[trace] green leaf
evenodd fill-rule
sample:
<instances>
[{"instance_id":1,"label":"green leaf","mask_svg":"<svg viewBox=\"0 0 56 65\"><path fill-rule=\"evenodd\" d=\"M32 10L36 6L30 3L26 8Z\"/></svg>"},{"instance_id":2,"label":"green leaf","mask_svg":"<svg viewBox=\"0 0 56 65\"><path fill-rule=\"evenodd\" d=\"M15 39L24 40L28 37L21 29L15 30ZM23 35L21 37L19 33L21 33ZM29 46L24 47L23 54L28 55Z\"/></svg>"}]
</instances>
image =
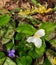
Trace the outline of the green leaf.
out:
<instances>
[{"instance_id":1,"label":"green leaf","mask_svg":"<svg viewBox=\"0 0 56 65\"><path fill-rule=\"evenodd\" d=\"M32 59L30 56L23 56L22 58L21 56L21 61L22 65L27 65L31 65ZM24 63L25 64L23 64L23 63Z\"/></svg>"},{"instance_id":2,"label":"green leaf","mask_svg":"<svg viewBox=\"0 0 56 65\"><path fill-rule=\"evenodd\" d=\"M32 58L29 56L25 56L21 57L19 58L21 59L17 58L16 61L17 65L31 65L32 62Z\"/></svg>"},{"instance_id":3,"label":"green leaf","mask_svg":"<svg viewBox=\"0 0 56 65\"><path fill-rule=\"evenodd\" d=\"M4 64L5 65L16 65L16 63L8 57L7 58Z\"/></svg>"},{"instance_id":4,"label":"green leaf","mask_svg":"<svg viewBox=\"0 0 56 65\"><path fill-rule=\"evenodd\" d=\"M22 59L16 58L16 61L17 65L27 65L26 62L26 60L24 56L22 57L20 58ZM23 63L23 61L24 61L24 62Z\"/></svg>"},{"instance_id":5,"label":"green leaf","mask_svg":"<svg viewBox=\"0 0 56 65\"><path fill-rule=\"evenodd\" d=\"M51 45L55 48L56 48L56 39L52 40L49 41Z\"/></svg>"},{"instance_id":6,"label":"green leaf","mask_svg":"<svg viewBox=\"0 0 56 65\"><path fill-rule=\"evenodd\" d=\"M22 65L26 65L26 57L24 56L20 58L22 59L20 60L22 64Z\"/></svg>"},{"instance_id":7,"label":"green leaf","mask_svg":"<svg viewBox=\"0 0 56 65\"><path fill-rule=\"evenodd\" d=\"M14 44L11 42L5 45L7 50L7 51L11 49L12 49L12 48Z\"/></svg>"},{"instance_id":8,"label":"green leaf","mask_svg":"<svg viewBox=\"0 0 56 65\"><path fill-rule=\"evenodd\" d=\"M0 61L0 65L4 65L3 64L6 58L4 57L5 58L1 58Z\"/></svg>"},{"instance_id":9,"label":"green leaf","mask_svg":"<svg viewBox=\"0 0 56 65\"><path fill-rule=\"evenodd\" d=\"M16 58L16 61L17 65L22 65L22 64L19 59L20 58Z\"/></svg>"},{"instance_id":10,"label":"green leaf","mask_svg":"<svg viewBox=\"0 0 56 65\"><path fill-rule=\"evenodd\" d=\"M44 29L45 30L47 35L54 31L55 27L56 29L56 24L54 24L50 22L45 22L47 23L42 23L42 25L38 28L40 29Z\"/></svg>"},{"instance_id":11,"label":"green leaf","mask_svg":"<svg viewBox=\"0 0 56 65\"><path fill-rule=\"evenodd\" d=\"M45 51L46 46L44 41L43 40L42 46L39 48L36 47L35 50L37 54L38 58L42 56Z\"/></svg>"},{"instance_id":12,"label":"green leaf","mask_svg":"<svg viewBox=\"0 0 56 65\"><path fill-rule=\"evenodd\" d=\"M3 65L4 62L6 58L5 59L5 55L1 50L0 52L0 65Z\"/></svg>"},{"instance_id":13,"label":"green leaf","mask_svg":"<svg viewBox=\"0 0 56 65\"><path fill-rule=\"evenodd\" d=\"M37 20L36 22L34 18L30 16L29 18L31 23L34 25L36 25L38 23Z\"/></svg>"},{"instance_id":14,"label":"green leaf","mask_svg":"<svg viewBox=\"0 0 56 65\"><path fill-rule=\"evenodd\" d=\"M26 53L24 51L20 51L22 52L19 52L19 56L22 57L22 56L26 56Z\"/></svg>"},{"instance_id":15,"label":"green leaf","mask_svg":"<svg viewBox=\"0 0 56 65\"><path fill-rule=\"evenodd\" d=\"M49 37L50 33L51 33L55 30L56 26L56 24L54 24L51 22L45 22L44 24L43 22L39 28L40 29L44 29L45 31L45 35L46 33L45 38L47 40L49 40Z\"/></svg>"},{"instance_id":16,"label":"green leaf","mask_svg":"<svg viewBox=\"0 0 56 65\"><path fill-rule=\"evenodd\" d=\"M32 3L36 5L39 3L35 0L31 0Z\"/></svg>"},{"instance_id":17,"label":"green leaf","mask_svg":"<svg viewBox=\"0 0 56 65\"><path fill-rule=\"evenodd\" d=\"M2 28L0 33L2 33L3 30L4 32L2 38L2 42L1 40L2 44L6 44L7 43L11 40L14 35L15 32L12 25L11 24L7 24L6 26ZM5 30L2 29L6 28L5 29Z\"/></svg>"},{"instance_id":18,"label":"green leaf","mask_svg":"<svg viewBox=\"0 0 56 65\"><path fill-rule=\"evenodd\" d=\"M25 37L25 35L21 33L17 33L15 39L18 40L23 40L21 39Z\"/></svg>"},{"instance_id":19,"label":"green leaf","mask_svg":"<svg viewBox=\"0 0 56 65\"><path fill-rule=\"evenodd\" d=\"M7 24L10 20L10 16L8 15L1 15L0 18L0 26L3 26Z\"/></svg>"},{"instance_id":20,"label":"green leaf","mask_svg":"<svg viewBox=\"0 0 56 65\"><path fill-rule=\"evenodd\" d=\"M32 57L34 59L36 59L38 57L37 53L33 50L32 50L28 52L28 55Z\"/></svg>"},{"instance_id":21,"label":"green leaf","mask_svg":"<svg viewBox=\"0 0 56 65\"><path fill-rule=\"evenodd\" d=\"M32 61L32 58L30 56L26 56L26 59L27 65L31 65Z\"/></svg>"},{"instance_id":22,"label":"green leaf","mask_svg":"<svg viewBox=\"0 0 56 65\"><path fill-rule=\"evenodd\" d=\"M6 57L5 56L5 54L4 53L0 51L0 58Z\"/></svg>"},{"instance_id":23,"label":"green leaf","mask_svg":"<svg viewBox=\"0 0 56 65\"><path fill-rule=\"evenodd\" d=\"M56 6L52 9L55 11L56 11Z\"/></svg>"},{"instance_id":24,"label":"green leaf","mask_svg":"<svg viewBox=\"0 0 56 65\"><path fill-rule=\"evenodd\" d=\"M17 29L16 28L17 32L24 33L26 35L33 35L36 31L36 30L32 25L28 24L24 24L20 25Z\"/></svg>"},{"instance_id":25,"label":"green leaf","mask_svg":"<svg viewBox=\"0 0 56 65\"><path fill-rule=\"evenodd\" d=\"M50 61L46 58L43 64L44 65L52 65Z\"/></svg>"}]
</instances>

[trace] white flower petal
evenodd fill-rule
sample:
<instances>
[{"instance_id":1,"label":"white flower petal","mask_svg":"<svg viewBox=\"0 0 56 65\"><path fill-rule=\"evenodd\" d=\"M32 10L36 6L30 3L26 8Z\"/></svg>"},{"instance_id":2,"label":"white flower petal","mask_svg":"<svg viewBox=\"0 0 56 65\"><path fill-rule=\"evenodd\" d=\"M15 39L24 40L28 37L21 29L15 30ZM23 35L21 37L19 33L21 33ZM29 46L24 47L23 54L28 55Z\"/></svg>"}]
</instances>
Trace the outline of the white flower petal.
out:
<instances>
[{"instance_id":1,"label":"white flower petal","mask_svg":"<svg viewBox=\"0 0 56 65\"><path fill-rule=\"evenodd\" d=\"M39 34L40 38L41 37L45 35L45 30L43 29L38 30L35 34Z\"/></svg>"},{"instance_id":2,"label":"white flower petal","mask_svg":"<svg viewBox=\"0 0 56 65\"><path fill-rule=\"evenodd\" d=\"M42 40L39 38L34 38L34 40L32 41L36 47L40 48L42 45Z\"/></svg>"},{"instance_id":3,"label":"white flower petal","mask_svg":"<svg viewBox=\"0 0 56 65\"><path fill-rule=\"evenodd\" d=\"M33 35L32 37L28 37L27 41L28 43L32 42L33 38L34 39Z\"/></svg>"}]
</instances>

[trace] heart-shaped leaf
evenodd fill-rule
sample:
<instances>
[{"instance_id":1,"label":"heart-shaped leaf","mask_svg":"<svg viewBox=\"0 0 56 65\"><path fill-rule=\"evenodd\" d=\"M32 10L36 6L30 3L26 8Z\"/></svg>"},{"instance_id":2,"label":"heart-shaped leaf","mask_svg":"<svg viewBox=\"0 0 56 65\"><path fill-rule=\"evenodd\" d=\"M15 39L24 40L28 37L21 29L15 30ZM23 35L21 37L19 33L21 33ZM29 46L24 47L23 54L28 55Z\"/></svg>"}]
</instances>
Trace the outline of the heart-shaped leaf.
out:
<instances>
[{"instance_id":1,"label":"heart-shaped leaf","mask_svg":"<svg viewBox=\"0 0 56 65\"><path fill-rule=\"evenodd\" d=\"M32 25L28 24L24 24L20 25L17 29L16 28L17 32L26 34L27 35L33 35L36 31L36 30Z\"/></svg>"},{"instance_id":2,"label":"heart-shaped leaf","mask_svg":"<svg viewBox=\"0 0 56 65\"><path fill-rule=\"evenodd\" d=\"M10 16L8 15L1 15L0 18L0 26L3 26L7 24L10 20Z\"/></svg>"}]
</instances>

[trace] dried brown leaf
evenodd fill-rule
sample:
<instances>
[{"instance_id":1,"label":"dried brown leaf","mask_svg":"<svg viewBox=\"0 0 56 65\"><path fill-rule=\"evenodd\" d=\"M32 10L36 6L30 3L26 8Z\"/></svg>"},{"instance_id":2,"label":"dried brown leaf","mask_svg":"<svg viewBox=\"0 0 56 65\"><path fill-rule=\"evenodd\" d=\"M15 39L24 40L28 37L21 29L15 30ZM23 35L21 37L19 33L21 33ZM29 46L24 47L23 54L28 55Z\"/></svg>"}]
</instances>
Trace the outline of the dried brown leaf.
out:
<instances>
[{"instance_id":1,"label":"dried brown leaf","mask_svg":"<svg viewBox=\"0 0 56 65\"><path fill-rule=\"evenodd\" d=\"M38 19L41 20L43 21L41 22L46 22L48 19L48 15L42 16L44 15L38 14L36 15L33 16L33 17Z\"/></svg>"}]
</instances>

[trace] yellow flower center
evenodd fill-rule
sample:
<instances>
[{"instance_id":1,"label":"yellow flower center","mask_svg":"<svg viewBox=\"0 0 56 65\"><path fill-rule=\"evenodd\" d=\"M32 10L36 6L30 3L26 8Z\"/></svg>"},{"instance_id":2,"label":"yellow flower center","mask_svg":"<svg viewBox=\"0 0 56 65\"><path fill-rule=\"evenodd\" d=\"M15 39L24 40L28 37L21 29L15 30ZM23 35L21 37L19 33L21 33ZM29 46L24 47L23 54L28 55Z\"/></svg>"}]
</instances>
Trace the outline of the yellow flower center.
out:
<instances>
[{"instance_id":1,"label":"yellow flower center","mask_svg":"<svg viewBox=\"0 0 56 65\"><path fill-rule=\"evenodd\" d=\"M34 36L35 38L39 38L40 37L39 34L35 34Z\"/></svg>"},{"instance_id":2,"label":"yellow flower center","mask_svg":"<svg viewBox=\"0 0 56 65\"><path fill-rule=\"evenodd\" d=\"M54 57L53 62L55 65L56 63L56 57Z\"/></svg>"}]
</instances>

